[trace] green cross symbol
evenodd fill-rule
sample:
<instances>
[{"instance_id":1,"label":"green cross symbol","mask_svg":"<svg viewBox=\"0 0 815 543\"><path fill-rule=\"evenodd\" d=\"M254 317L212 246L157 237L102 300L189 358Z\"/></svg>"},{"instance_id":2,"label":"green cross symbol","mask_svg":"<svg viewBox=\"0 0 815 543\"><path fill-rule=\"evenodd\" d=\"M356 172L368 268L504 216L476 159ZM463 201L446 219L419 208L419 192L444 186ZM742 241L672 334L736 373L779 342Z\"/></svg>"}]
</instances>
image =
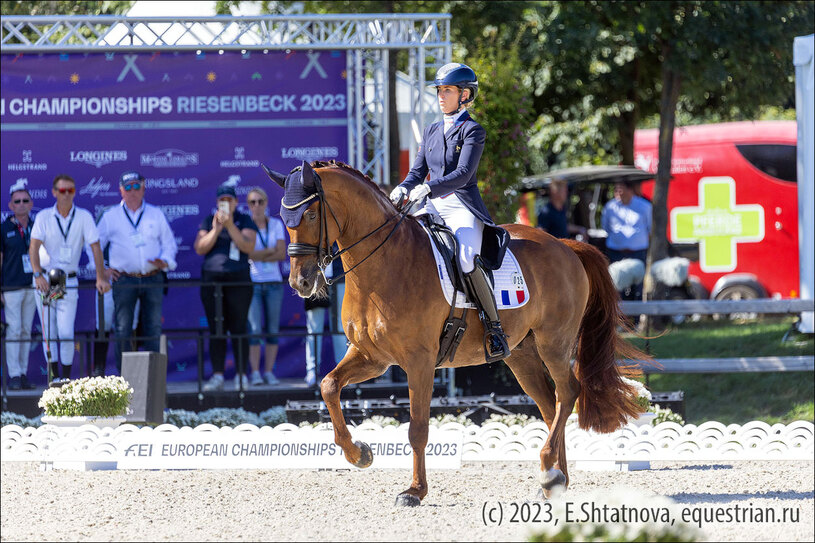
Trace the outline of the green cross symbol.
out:
<instances>
[{"instance_id":1,"label":"green cross symbol","mask_svg":"<svg viewBox=\"0 0 815 543\"><path fill-rule=\"evenodd\" d=\"M737 242L760 242L764 237L764 208L757 204L735 205L735 180L731 177L706 177L699 180L699 206L675 207L670 214L671 239L675 242L700 242L700 267L703 272L730 272L737 268Z\"/></svg>"}]
</instances>

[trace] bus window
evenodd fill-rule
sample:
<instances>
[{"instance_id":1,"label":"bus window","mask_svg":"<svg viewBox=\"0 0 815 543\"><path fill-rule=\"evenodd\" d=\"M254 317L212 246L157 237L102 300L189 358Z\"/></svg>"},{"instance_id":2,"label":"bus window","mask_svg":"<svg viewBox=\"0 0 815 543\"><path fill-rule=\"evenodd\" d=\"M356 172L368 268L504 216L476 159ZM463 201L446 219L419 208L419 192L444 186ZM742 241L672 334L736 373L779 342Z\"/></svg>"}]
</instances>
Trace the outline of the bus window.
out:
<instances>
[{"instance_id":1,"label":"bus window","mask_svg":"<svg viewBox=\"0 0 815 543\"><path fill-rule=\"evenodd\" d=\"M790 182L797 183L797 150L795 145L767 144L737 144L736 147L745 159L762 172L775 178Z\"/></svg>"}]
</instances>

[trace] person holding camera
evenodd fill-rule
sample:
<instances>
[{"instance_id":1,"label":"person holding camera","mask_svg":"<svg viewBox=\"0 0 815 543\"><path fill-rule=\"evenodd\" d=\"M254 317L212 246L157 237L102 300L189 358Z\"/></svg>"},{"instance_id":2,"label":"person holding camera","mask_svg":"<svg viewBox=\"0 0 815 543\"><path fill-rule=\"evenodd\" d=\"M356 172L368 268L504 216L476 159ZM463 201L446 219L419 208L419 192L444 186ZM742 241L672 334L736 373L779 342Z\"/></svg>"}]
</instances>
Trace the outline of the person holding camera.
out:
<instances>
[{"instance_id":1,"label":"person holding camera","mask_svg":"<svg viewBox=\"0 0 815 543\"><path fill-rule=\"evenodd\" d=\"M237 211L237 198L235 186L224 183L217 190L217 212L206 217L201 223L194 245L195 252L204 257L201 274L202 283L200 294L207 318L210 335L209 345L213 374L204 386L205 391L223 390L226 349L226 337L218 337L218 301L215 296L221 295L220 302L222 310L222 334L231 334L237 370L235 382L236 388L248 388L248 379L245 373L249 347L247 332L248 313L253 294L250 272L249 255L255 248L257 232L257 227L250 216ZM219 289L212 283L220 283Z\"/></svg>"},{"instance_id":2,"label":"person holding camera","mask_svg":"<svg viewBox=\"0 0 815 543\"><path fill-rule=\"evenodd\" d=\"M35 285L41 296L36 297L37 309L41 320L44 338L44 351L50 364L49 375L52 380L58 379L60 362L62 380L69 380L75 350L74 341L74 324L78 299L77 267L85 244L90 244L96 268L96 289L103 294L112 288L105 275L104 265L98 231L91 213L74 205L76 186L74 179L66 174L57 174L52 185L52 193L56 201L55 205L39 212L32 228L29 253ZM52 270L61 270L65 275L65 294L60 296L48 296L50 287L47 277ZM54 360L50 358L50 340L57 340L59 357ZM44 312L45 301L50 307Z\"/></svg>"}]
</instances>

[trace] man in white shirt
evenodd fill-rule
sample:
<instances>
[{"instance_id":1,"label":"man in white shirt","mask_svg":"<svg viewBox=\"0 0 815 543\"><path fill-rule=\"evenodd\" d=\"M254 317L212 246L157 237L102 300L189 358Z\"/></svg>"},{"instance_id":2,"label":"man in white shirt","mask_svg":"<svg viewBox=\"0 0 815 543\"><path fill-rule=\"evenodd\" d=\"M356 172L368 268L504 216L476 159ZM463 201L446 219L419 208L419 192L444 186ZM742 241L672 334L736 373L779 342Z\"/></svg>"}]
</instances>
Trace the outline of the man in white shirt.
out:
<instances>
[{"instance_id":1,"label":"man in white shirt","mask_svg":"<svg viewBox=\"0 0 815 543\"><path fill-rule=\"evenodd\" d=\"M130 341L133 329L134 311L137 301L141 304L141 313L143 320L144 346L149 351L159 351L164 281L164 272L176 269L177 246L174 235L163 213L157 207L144 202L145 180L137 171L127 171L120 176L121 204L107 210L100 219L98 226L102 248L109 244L109 272L113 285L114 319L116 342L116 368L121 372L122 351L131 350Z\"/></svg>"},{"instance_id":2,"label":"man in white shirt","mask_svg":"<svg viewBox=\"0 0 815 543\"><path fill-rule=\"evenodd\" d=\"M74 326L78 297L77 268L84 244L91 244L96 270L96 288L101 294L109 291L111 287L104 273L103 255L100 248L98 232L92 216L88 211L72 205L76 190L75 180L67 174L58 174L53 181L52 193L56 200L56 206L39 211L31 233L29 255L33 271L34 283L39 292L44 295L50 288L45 274L52 269L62 269L67 276L65 294L62 298L50 301L48 309L44 310L42 294L36 298L38 312L41 320L44 337L44 350L50 363L49 372L51 379L57 379L59 375L57 359L62 364L62 380L69 380L74 354ZM59 357L52 359L48 356L51 340L57 340Z\"/></svg>"}]
</instances>

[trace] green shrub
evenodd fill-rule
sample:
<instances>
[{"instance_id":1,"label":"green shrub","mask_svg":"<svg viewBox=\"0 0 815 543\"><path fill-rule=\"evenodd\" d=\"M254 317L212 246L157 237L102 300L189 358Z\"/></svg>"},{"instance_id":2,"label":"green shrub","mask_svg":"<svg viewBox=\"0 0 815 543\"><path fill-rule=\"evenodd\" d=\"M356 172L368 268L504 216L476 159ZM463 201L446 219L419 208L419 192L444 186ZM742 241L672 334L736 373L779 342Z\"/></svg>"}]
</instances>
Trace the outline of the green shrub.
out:
<instances>
[{"instance_id":1,"label":"green shrub","mask_svg":"<svg viewBox=\"0 0 815 543\"><path fill-rule=\"evenodd\" d=\"M133 392L128 383L121 376L109 376L107 377L88 377L70 381L60 387L47 388L38 403L39 407L44 409L46 416L61 416L65 417L80 416L113 417L126 415Z\"/></svg>"}]
</instances>

